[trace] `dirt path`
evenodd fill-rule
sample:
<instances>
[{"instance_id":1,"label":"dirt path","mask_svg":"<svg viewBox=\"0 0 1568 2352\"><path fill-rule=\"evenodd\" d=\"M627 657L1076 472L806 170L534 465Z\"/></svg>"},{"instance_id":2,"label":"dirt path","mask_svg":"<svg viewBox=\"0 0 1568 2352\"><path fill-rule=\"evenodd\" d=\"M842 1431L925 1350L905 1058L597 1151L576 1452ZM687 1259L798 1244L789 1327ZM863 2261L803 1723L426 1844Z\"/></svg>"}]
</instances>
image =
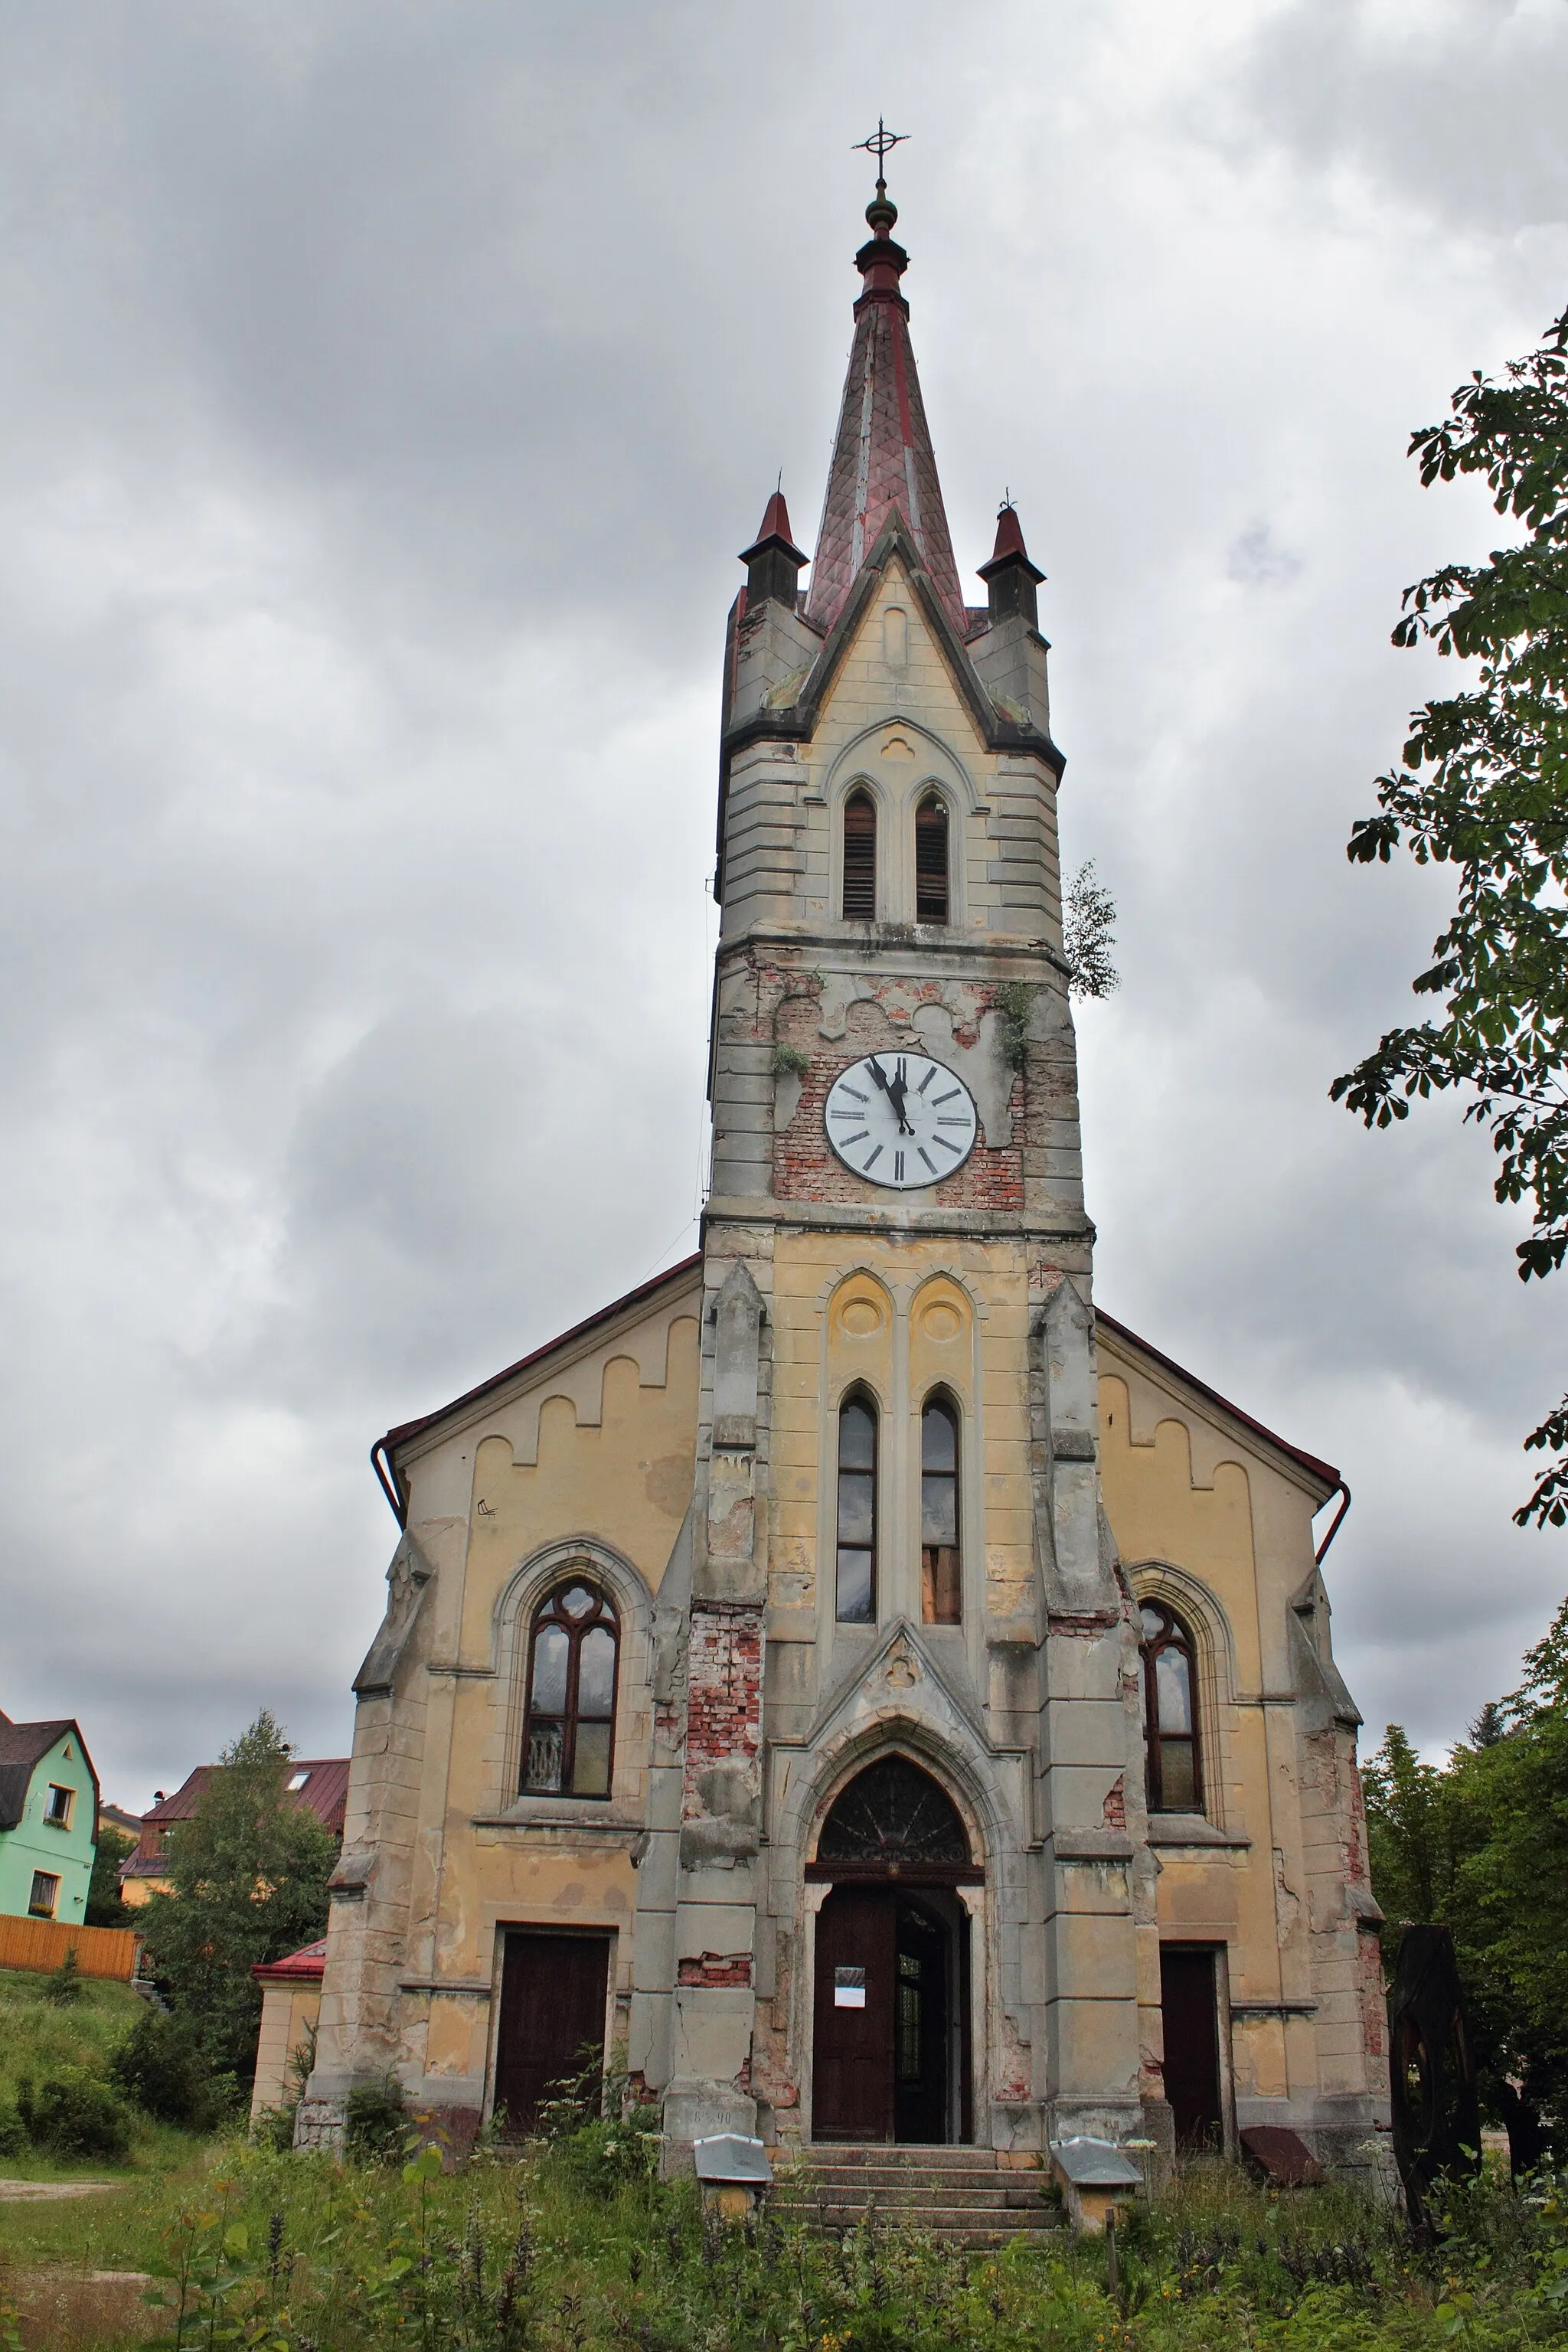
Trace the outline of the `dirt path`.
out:
<instances>
[{"instance_id":1,"label":"dirt path","mask_svg":"<svg viewBox=\"0 0 1568 2352\"><path fill-rule=\"evenodd\" d=\"M100 2181L74 2181L51 2183L0 2178L0 2202L47 2201L68 2200L108 2192L123 2184Z\"/></svg>"}]
</instances>

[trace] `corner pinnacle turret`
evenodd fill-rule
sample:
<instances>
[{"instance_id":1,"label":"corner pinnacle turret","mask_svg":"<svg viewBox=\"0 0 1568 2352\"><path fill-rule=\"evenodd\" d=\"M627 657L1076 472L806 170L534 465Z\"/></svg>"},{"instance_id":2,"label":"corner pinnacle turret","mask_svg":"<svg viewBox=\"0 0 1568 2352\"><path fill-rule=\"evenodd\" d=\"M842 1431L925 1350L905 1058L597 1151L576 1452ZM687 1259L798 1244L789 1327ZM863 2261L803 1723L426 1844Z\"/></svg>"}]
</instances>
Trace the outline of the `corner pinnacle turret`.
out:
<instances>
[{"instance_id":1,"label":"corner pinnacle turret","mask_svg":"<svg viewBox=\"0 0 1568 2352\"><path fill-rule=\"evenodd\" d=\"M823 630L835 623L868 554L896 508L921 554L931 585L962 636L968 626L908 325L909 309L899 285L910 257L889 234L899 215L881 178L865 215L873 234L854 257L864 285L855 307L856 328L812 573L806 617Z\"/></svg>"}]
</instances>

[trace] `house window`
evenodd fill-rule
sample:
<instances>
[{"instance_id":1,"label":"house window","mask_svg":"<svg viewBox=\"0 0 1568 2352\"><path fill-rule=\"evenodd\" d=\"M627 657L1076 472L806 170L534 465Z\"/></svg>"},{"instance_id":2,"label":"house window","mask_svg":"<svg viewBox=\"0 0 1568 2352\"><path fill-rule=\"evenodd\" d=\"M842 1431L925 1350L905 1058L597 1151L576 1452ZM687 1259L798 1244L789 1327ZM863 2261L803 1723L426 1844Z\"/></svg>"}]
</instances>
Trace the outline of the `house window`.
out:
<instances>
[{"instance_id":1,"label":"house window","mask_svg":"<svg viewBox=\"0 0 1568 2352\"><path fill-rule=\"evenodd\" d=\"M858 1394L846 1400L839 1412L837 1479L837 1619L845 1623L872 1623L876 1617L877 1411L869 1398Z\"/></svg>"},{"instance_id":2,"label":"house window","mask_svg":"<svg viewBox=\"0 0 1568 2352\"><path fill-rule=\"evenodd\" d=\"M606 1799L610 1793L619 1624L610 1601L596 1588L576 1580L549 1595L535 1612L531 1635L527 1706L520 1786L522 1792Z\"/></svg>"},{"instance_id":3,"label":"house window","mask_svg":"<svg viewBox=\"0 0 1568 2352\"><path fill-rule=\"evenodd\" d=\"M56 1916L60 1882L58 1875L37 1870L33 1874L28 1909L30 1916L51 1919Z\"/></svg>"},{"instance_id":4,"label":"house window","mask_svg":"<svg viewBox=\"0 0 1568 2352\"><path fill-rule=\"evenodd\" d=\"M963 1619L959 1513L958 1422L954 1409L943 1398L928 1399L921 1416L921 1578L922 1618L927 1623L957 1624Z\"/></svg>"},{"instance_id":5,"label":"house window","mask_svg":"<svg viewBox=\"0 0 1568 2352\"><path fill-rule=\"evenodd\" d=\"M949 921L949 822L946 803L941 794L932 792L921 802L915 817L916 919L921 923L945 924Z\"/></svg>"},{"instance_id":6,"label":"house window","mask_svg":"<svg viewBox=\"0 0 1568 2352\"><path fill-rule=\"evenodd\" d=\"M289 1793L298 1793L304 1789L311 1776L308 1770L299 1770L290 1775L287 1785Z\"/></svg>"},{"instance_id":7,"label":"house window","mask_svg":"<svg viewBox=\"0 0 1568 2352\"><path fill-rule=\"evenodd\" d=\"M1197 1728L1195 1657L1191 1637L1174 1616L1161 1605L1146 1601L1140 1610L1145 1714L1147 1791L1150 1810L1155 1812L1194 1812L1202 1811L1202 1780Z\"/></svg>"},{"instance_id":8,"label":"house window","mask_svg":"<svg viewBox=\"0 0 1568 2352\"><path fill-rule=\"evenodd\" d=\"M46 1792L43 1816L46 1823L68 1830L72 1817L75 1791L70 1788L56 1784L49 1784Z\"/></svg>"},{"instance_id":9,"label":"house window","mask_svg":"<svg viewBox=\"0 0 1568 2352\"><path fill-rule=\"evenodd\" d=\"M845 919L874 919L876 915L876 850L877 821L874 803L866 792L856 792L849 796L844 807L842 914Z\"/></svg>"}]
</instances>

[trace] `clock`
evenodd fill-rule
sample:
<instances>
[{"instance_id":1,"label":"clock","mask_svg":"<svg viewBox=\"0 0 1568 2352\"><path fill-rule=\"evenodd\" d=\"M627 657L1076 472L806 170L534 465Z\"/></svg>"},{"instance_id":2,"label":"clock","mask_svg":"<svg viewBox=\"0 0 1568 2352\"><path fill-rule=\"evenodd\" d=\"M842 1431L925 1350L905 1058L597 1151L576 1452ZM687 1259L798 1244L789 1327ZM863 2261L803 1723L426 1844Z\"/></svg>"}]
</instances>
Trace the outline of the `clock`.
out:
<instances>
[{"instance_id":1,"label":"clock","mask_svg":"<svg viewBox=\"0 0 1568 2352\"><path fill-rule=\"evenodd\" d=\"M880 1051L851 1065L837 1076L827 1096L825 1112L826 1134L835 1154L851 1171L873 1183L897 1189L915 1189L938 1182L963 1166L977 1141L978 1119L974 1099L953 1071L921 1054Z\"/></svg>"}]
</instances>

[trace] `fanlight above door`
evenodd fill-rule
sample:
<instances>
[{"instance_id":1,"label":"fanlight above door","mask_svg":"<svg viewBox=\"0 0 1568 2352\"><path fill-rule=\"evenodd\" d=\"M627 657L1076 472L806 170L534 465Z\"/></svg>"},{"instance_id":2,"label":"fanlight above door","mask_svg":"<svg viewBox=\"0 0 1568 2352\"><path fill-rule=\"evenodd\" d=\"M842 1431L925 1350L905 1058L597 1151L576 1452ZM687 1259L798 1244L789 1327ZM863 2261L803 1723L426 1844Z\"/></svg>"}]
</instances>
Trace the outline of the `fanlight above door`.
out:
<instances>
[{"instance_id":1,"label":"fanlight above door","mask_svg":"<svg viewBox=\"0 0 1568 2352\"><path fill-rule=\"evenodd\" d=\"M816 1859L805 1867L808 1880L837 1882L898 1880L915 1885L983 1884L984 1873L972 1860L968 1838L955 1805L933 1777L903 1755L889 1755L872 1763L843 1790L827 1814L818 1843Z\"/></svg>"}]
</instances>

